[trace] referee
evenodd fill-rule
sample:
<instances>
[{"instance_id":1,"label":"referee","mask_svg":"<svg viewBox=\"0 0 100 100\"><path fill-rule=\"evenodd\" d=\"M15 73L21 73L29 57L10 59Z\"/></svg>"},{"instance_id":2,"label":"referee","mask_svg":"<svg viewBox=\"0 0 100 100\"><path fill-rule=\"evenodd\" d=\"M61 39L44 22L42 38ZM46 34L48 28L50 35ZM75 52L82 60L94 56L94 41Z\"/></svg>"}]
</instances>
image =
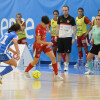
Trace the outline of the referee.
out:
<instances>
[{"instance_id":1,"label":"referee","mask_svg":"<svg viewBox=\"0 0 100 100\"><path fill-rule=\"evenodd\" d=\"M57 55L57 59L58 63L60 63L62 58L61 53L66 53L66 60L65 58L66 62L64 65L64 71L67 71L68 70L68 66L70 59L71 47L74 42L75 42L76 30L76 26L74 25L76 25L75 21L73 17L69 15L69 7L66 5L62 7L63 15L61 16L59 16L57 24L58 24L57 28L56 35L57 36L59 32L59 37L57 41L58 42L57 45L57 53L58 51ZM73 35L73 40L72 37L72 32L74 36Z\"/></svg>"}]
</instances>

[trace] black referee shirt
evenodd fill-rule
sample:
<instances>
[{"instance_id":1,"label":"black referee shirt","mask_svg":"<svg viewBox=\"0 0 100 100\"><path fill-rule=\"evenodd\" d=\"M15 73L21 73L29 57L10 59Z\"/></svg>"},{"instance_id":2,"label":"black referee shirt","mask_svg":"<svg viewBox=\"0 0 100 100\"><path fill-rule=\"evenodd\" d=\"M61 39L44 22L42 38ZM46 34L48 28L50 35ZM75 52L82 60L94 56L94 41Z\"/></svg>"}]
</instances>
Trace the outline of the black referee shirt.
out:
<instances>
[{"instance_id":1,"label":"black referee shirt","mask_svg":"<svg viewBox=\"0 0 100 100\"><path fill-rule=\"evenodd\" d=\"M67 19L66 17L65 19L64 15L60 16L59 16L57 24L60 24L58 25L63 24L69 24L73 26L75 26L76 25L75 20L72 16L68 15Z\"/></svg>"}]
</instances>

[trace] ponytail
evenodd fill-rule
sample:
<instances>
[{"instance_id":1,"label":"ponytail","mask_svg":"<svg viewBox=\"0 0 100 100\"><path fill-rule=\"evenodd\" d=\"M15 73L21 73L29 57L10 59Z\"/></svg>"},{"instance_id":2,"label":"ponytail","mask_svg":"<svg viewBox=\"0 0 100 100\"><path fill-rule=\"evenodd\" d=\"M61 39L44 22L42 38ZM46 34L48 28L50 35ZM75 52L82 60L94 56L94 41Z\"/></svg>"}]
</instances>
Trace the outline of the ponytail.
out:
<instances>
[{"instance_id":1,"label":"ponytail","mask_svg":"<svg viewBox=\"0 0 100 100\"><path fill-rule=\"evenodd\" d=\"M13 31L15 31L15 32L21 29L20 25L16 23L17 24L13 24L8 30L8 34L9 33Z\"/></svg>"}]
</instances>

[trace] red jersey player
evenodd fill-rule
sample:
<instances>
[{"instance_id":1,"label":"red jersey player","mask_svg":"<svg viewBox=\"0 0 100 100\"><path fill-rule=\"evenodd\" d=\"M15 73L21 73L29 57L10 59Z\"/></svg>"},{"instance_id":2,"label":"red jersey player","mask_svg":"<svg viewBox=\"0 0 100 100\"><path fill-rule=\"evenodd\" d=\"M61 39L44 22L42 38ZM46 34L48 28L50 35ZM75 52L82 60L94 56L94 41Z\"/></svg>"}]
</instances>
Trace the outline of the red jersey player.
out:
<instances>
[{"instance_id":1,"label":"red jersey player","mask_svg":"<svg viewBox=\"0 0 100 100\"><path fill-rule=\"evenodd\" d=\"M27 77L28 75L29 77L29 73L28 72L38 63L40 55L42 51L52 60L52 64L54 71L56 79L64 80L63 79L62 77L58 75L58 69L55 57L53 51L50 47L51 46L54 44L51 42L47 42L46 39L47 30L47 26L49 23L49 18L46 16L42 16L41 21L41 23L36 27L35 34L35 41L33 46L34 56L34 60L31 62L30 63L26 69L25 72Z\"/></svg>"}]
</instances>

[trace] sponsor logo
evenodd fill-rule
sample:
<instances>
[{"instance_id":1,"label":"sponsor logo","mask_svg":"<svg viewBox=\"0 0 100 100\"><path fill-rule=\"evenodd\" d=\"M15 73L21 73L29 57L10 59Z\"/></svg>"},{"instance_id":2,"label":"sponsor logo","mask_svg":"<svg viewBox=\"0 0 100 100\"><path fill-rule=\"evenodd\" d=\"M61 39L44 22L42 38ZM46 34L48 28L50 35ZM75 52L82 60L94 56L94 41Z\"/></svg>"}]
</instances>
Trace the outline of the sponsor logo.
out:
<instances>
[{"instance_id":1,"label":"sponsor logo","mask_svg":"<svg viewBox=\"0 0 100 100\"><path fill-rule=\"evenodd\" d=\"M71 21L67 20L67 24L68 23Z\"/></svg>"}]
</instances>

